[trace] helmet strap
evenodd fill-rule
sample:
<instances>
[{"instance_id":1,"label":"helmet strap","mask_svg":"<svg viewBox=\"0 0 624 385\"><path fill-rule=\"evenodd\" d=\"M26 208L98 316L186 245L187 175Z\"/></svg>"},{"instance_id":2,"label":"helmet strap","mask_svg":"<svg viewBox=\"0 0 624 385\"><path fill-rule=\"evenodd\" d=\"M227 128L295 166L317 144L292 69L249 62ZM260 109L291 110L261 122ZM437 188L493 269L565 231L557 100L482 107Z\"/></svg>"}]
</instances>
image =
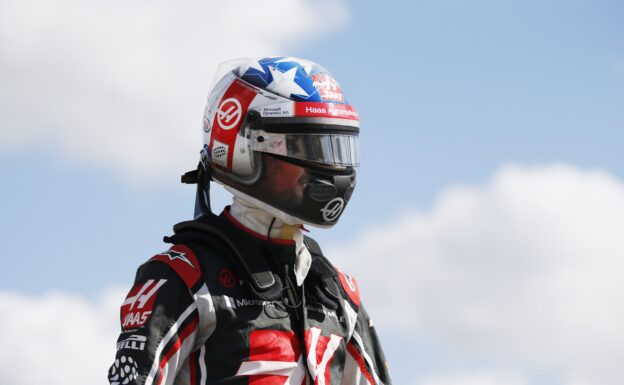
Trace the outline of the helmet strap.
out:
<instances>
[{"instance_id":1,"label":"helmet strap","mask_svg":"<svg viewBox=\"0 0 624 385\"><path fill-rule=\"evenodd\" d=\"M196 218L205 214L212 213L210 203L210 182L212 179L212 172L209 161L209 153L205 145L201 152L200 160L196 170L192 170L187 172L181 176L181 182L185 184L197 184L195 208L194 217Z\"/></svg>"}]
</instances>

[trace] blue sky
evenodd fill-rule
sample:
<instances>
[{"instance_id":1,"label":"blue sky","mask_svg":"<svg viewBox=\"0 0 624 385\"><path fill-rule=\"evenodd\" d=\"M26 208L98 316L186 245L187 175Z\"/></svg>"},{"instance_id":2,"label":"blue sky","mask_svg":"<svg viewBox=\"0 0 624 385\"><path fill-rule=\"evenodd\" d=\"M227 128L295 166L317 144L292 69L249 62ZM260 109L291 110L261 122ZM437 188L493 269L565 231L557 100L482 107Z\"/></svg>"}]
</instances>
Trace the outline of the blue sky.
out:
<instances>
[{"instance_id":1,"label":"blue sky","mask_svg":"<svg viewBox=\"0 0 624 385\"><path fill-rule=\"evenodd\" d=\"M40 298L52 290L94 300L110 287L127 287L138 264L165 246L160 241L174 223L192 216L194 188L177 183L179 174L191 168L199 148L202 106L216 61L242 55L281 54L310 58L331 70L361 115L361 162L357 190L341 223L331 230L313 230L313 234L369 285L363 291L372 293L397 271L389 268L377 277L340 248L391 229L400 234L406 217L442 239L453 239L454 230L440 234L427 225L445 217L446 209L456 214L448 229L463 225L459 195L486 205L490 196L515 197L500 201L520 208L525 195L549 185L561 194L554 204L576 198L567 209L546 215L546 209L535 211L546 219L578 210L619 189L624 178L621 144L624 140L624 3L615 1L397 1L375 2L341 1L276 1L268 8L241 1L248 14L215 2L164 13L165 5L142 2L144 13L129 7L97 5L97 16L87 6L74 6L80 23L60 7L46 16L25 11L17 0L0 3L4 27L0 27L0 77L7 86L0 95L0 174L4 178L0 188L0 230L4 236L0 290ZM519 353L506 355L493 348L473 354L462 353L461 343L428 333L425 322L411 325L420 331L411 333L389 321L380 323L397 382L419 384L606 384L614 378L592 378L593 368L579 374L569 368L585 358L532 362ZM190 12L238 17L237 23L219 24L219 35ZM421 254L407 246L393 256L411 270ZM509 179L525 181L516 195L498 194ZM119 29L108 34L97 28L122 19ZM74 37L83 29L99 46ZM216 206L227 203L226 193L216 191ZM524 234L520 224L502 228ZM373 309L383 313L386 309L373 299ZM598 192L583 195L586 187L595 185ZM594 221L599 228L615 218ZM541 205L539 200L526 207L528 212ZM392 256L378 257L393 267ZM299 13L286 17L279 9ZM36 11L45 3L32 1ZM438 333L458 331L450 326ZM172 20L158 19L161 11ZM413 351L417 364L404 350ZM507 218L503 211L491 218ZM548 243L532 238L539 247ZM588 217L571 217L580 223ZM616 241L613 250L624 251ZM94 28L86 25L94 17Z\"/></svg>"}]
</instances>

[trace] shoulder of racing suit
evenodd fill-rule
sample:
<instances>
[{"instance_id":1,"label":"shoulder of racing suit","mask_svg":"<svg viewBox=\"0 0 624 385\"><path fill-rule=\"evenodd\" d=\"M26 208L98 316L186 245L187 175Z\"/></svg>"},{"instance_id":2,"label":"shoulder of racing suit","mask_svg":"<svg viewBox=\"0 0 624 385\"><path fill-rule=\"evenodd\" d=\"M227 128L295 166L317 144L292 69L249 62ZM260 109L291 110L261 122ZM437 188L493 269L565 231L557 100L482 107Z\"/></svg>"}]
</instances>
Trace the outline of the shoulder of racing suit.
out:
<instances>
[{"instance_id":1,"label":"shoulder of racing suit","mask_svg":"<svg viewBox=\"0 0 624 385\"><path fill-rule=\"evenodd\" d=\"M235 271L235 276L242 278L238 281L257 299L271 301L281 297L284 286L283 280L280 274L276 274L270 263L262 258L246 258L249 250L243 250L248 244L248 239L241 239L239 234L223 227L223 221L219 221L219 217L212 215L195 220L178 223L174 227L174 235L164 238L165 242L174 244L169 250L153 257L150 261L159 261L167 264L179 275L191 291L201 280L201 276L207 272L228 267ZM304 243L312 257L312 263L306 279L306 293L329 308L336 309L340 298L346 299L355 310L360 306L359 290L355 279L345 274L334 266L324 255L319 245L313 238L305 236Z\"/></svg>"}]
</instances>

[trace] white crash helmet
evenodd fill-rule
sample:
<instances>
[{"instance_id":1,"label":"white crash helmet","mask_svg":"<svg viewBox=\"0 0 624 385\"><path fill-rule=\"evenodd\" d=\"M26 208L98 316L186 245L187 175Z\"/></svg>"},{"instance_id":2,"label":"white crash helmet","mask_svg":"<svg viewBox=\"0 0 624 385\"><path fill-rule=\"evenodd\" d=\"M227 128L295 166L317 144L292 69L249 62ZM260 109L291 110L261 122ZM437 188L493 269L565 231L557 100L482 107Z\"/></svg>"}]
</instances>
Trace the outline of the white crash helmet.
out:
<instances>
[{"instance_id":1,"label":"white crash helmet","mask_svg":"<svg viewBox=\"0 0 624 385\"><path fill-rule=\"evenodd\" d=\"M257 200L260 206L285 214L298 222L324 227L333 226L341 215L355 187L355 167L359 165L358 152L359 119L357 112L347 101L338 83L327 70L313 62L293 57L237 58L220 65L206 105L203 122L203 162L213 179L247 199ZM262 185L271 176L267 156L305 168L305 187L298 202L287 202Z\"/></svg>"}]
</instances>

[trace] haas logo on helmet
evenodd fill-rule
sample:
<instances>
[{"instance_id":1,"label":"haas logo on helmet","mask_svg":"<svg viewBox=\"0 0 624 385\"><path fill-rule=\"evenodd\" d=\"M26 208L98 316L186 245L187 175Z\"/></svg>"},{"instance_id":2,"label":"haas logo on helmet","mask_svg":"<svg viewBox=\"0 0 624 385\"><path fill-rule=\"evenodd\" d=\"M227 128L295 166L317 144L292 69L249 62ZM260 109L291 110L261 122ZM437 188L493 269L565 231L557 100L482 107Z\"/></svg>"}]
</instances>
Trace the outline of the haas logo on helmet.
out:
<instances>
[{"instance_id":1,"label":"haas logo on helmet","mask_svg":"<svg viewBox=\"0 0 624 385\"><path fill-rule=\"evenodd\" d=\"M329 222L333 221L337 219L341 213L344 207L344 201L341 197L337 197L328 202L325 207L321 210L324 220Z\"/></svg>"},{"instance_id":2,"label":"haas logo on helmet","mask_svg":"<svg viewBox=\"0 0 624 385\"><path fill-rule=\"evenodd\" d=\"M222 101L218 108L217 117L219 124L223 130L229 130L237 126L242 116L242 107L240 102L235 98L231 97Z\"/></svg>"}]
</instances>

